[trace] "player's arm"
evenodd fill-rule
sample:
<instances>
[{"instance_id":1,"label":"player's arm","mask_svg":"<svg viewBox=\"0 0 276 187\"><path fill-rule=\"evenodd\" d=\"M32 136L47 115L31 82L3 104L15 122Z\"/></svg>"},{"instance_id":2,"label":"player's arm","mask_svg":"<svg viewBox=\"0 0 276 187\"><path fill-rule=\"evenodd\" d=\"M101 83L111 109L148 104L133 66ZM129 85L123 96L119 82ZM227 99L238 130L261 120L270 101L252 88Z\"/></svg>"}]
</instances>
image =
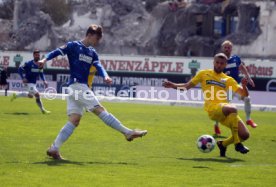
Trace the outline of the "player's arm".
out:
<instances>
[{"instance_id":1,"label":"player's arm","mask_svg":"<svg viewBox=\"0 0 276 187\"><path fill-rule=\"evenodd\" d=\"M170 88L184 90L189 90L189 89L194 87L195 86L193 82L191 81L190 81L187 83L176 83L169 81L164 81L162 85L166 88Z\"/></svg>"},{"instance_id":2,"label":"player's arm","mask_svg":"<svg viewBox=\"0 0 276 187\"><path fill-rule=\"evenodd\" d=\"M200 72L196 74L189 82L185 83L174 83L170 81L164 81L162 85L166 88L170 88L184 90L189 90L189 89L194 87L199 83L202 81L202 76L204 72L205 71L198 71Z\"/></svg>"},{"instance_id":3,"label":"player's arm","mask_svg":"<svg viewBox=\"0 0 276 187\"><path fill-rule=\"evenodd\" d=\"M249 92L247 86L248 80L245 78L243 78L241 82L242 86L242 87L239 86L236 90L235 92L239 94L240 96L245 97L249 96Z\"/></svg>"},{"instance_id":4,"label":"player's arm","mask_svg":"<svg viewBox=\"0 0 276 187\"><path fill-rule=\"evenodd\" d=\"M251 78L249 72L248 72L246 67L244 63L245 62L241 62L240 67L239 65L239 69L244 75L245 73L245 76L248 80L249 84L253 87L255 87L255 83L254 82Z\"/></svg>"},{"instance_id":5,"label":"player's arm","mask_svg":"<svg viewBox=\"0 0 276 187\"><path fill-rule=\"evenodd\" d=\"M46 62L61 55L63 56L67 54L68 54L69 50L70 52L71 47L73 44L72 42L68 42L67 45L62 46L48 53L43 59L39 61L39 66L40 68L43 67Z\"/></svg>"},{"instance_id":6,"label":"player's arm","mask_svg":"<svg viewBox=\"0 0 276 187\"><path fill-rule=\"evenodd\" d=\"M102 78L103 76L103 78L105 82L106 83L110 85L112 83L112 79L110 78L108 74L104 68L101 63L97 62L93 64L96 68L98 73Z\"/></svg>"},{"instance_id":7,"label":"player's arm","mask_svg":"<svg viewBox=\"0 0 276 187\"><path fill-rule=\"evenodd\" d=\"M94 53L93 67L94 65L98 73L101 77L103 77L105 83L108 83L106 84L111 85L112 81L112 80L109 76L108 74L100 62L98 57L97 53Z\"/></svg>"},{"instance_id":8,"label":"player's arm","mask_svg":"<svg viewBox=\"0 0 276 187\"><path fill-rule=\"evenodd\" d=\"M43 83L44 83L45 87L48 87L48 83L45 78L45 76L42 70L39 74L41 79L42 79Z\"/></svg>"},{"instance_id":9,"label":"player's arm","mask_svg":"<svg viewBox=\"0 0 276 187\"><path fill-rule=\"evenodd\" d=\"M23 83L27 83L28 82L24 74L25 70L26 67L27 69L27 63L25 63L18 68L18 72L23 82Z\"/></svg>"}]
</instances>

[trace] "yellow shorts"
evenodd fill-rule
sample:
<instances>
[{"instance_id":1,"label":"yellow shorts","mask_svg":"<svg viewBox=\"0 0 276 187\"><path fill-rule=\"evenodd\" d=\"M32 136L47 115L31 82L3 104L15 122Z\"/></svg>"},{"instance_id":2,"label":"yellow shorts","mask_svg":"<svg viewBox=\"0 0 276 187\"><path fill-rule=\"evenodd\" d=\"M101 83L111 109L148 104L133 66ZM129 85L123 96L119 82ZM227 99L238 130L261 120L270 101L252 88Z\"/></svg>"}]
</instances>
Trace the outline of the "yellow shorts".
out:
<instances>
[{"instance_id":1,"label":"yellow shorts","mask_svg":"<svg viewBox=\"0 0 276 187\"><path fill-rule=\"evenodd\" d=\"M215 121L222 122L224 121L226 117L225 116L222 111L223 106L229 104L227 103L220 103L216 104L210 104L207 109L208 115L210 119Z\"/></svg>"},{"instance_id":2,"label":"yellow shorts","mask_svg":"<svg viewBox=\"0 0 276 187\"><path fill-rule=\"evenodd\" d=\"M223 114L222 110L223 106L224 106L230 103L220 103L216 104L212 104L207 107L207 111L210 119L216 121L220 122L223 125L229 128L232 128L233 122L233 118L227 117ZM237 115L237 119L236 123L238 123L238 121L242 121L240 117L236 114Z\"/></svg>"}]
</instances>

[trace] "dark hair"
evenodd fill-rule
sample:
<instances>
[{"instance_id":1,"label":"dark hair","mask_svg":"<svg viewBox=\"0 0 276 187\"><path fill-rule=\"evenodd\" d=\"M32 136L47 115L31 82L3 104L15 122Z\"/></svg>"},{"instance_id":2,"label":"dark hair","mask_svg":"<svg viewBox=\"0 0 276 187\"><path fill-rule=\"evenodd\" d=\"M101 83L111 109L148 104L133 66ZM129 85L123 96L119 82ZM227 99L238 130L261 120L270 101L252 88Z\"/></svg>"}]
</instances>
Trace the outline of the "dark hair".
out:
<instances>
[{"instance_id":1,"label":"dark hair","mask_svg":"<svg viewBox=\"0 0 276 187\"><path fill-rule=\"evenodd\" d=\"M33 51L33 54L40 53L40 51L36 49L36 50Z\"/></svg>"},{"instance_id":2,"label":"dark hair","mask_svg":"<svg viewBox=\"0 0 276 187\"><path fill-rule=\"evenodd\" d=\"M92 24L92 26L91 24L87 30L86 35L86 37L89 33L93 35L95 34L99 36L101 38L103 34L103 30L101 26L99 25Z\"/></svg>"}]
</instances>

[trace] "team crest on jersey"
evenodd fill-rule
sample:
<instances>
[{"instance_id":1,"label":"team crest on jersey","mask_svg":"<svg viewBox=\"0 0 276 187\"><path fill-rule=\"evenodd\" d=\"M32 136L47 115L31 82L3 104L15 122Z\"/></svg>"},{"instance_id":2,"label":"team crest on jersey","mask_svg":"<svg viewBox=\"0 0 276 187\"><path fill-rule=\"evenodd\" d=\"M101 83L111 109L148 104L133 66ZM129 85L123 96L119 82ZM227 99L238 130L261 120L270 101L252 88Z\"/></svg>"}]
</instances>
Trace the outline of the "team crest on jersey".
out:
<instances>
[{"instance_id":1,"label":"team crest on jersey","mask_svg":"<svg viewBox=\"0 0 276 187\"><path fill-rule=\"evenodd\" d=\"M226 78L222 78L221 81L223 83L224 83L228 80Z\"/></svg>"}]
</instances>

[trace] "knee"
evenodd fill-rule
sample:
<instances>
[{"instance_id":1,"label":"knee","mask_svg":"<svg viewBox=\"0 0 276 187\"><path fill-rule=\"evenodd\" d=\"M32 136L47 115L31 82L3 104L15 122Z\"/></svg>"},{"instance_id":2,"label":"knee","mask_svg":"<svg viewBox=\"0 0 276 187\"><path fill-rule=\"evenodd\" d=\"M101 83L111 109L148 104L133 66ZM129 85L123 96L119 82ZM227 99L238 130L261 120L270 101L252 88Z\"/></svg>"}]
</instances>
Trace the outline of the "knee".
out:
<instances>
[{"instance_id":1,"label":"knee","mask_svg":"<svg viewBox=\"0 0 276 187\"><path fill-rule=\"evenodd\" d=\"M239 137L243 140L245 140L249 139L250 135L249 132L246 132L244 133Z\"/></svg>"},{"instance_id":2,"label":"knee","mask_svg":"<svg viewBox=\"0 0 276 187\"><path fill-rule=\"evenodd\" d=\"M104 107L100 106L95 107L92 111L92 112L98 116L101 112L106 111Z\"/></svg>"},{"instance_id":3,"label":"knee","mask_svg":"<svg viewBox=\"0 0 276 187\"><path fill-rule=\"evenodd\" d=\"M81 115L73 115L75 114L69 116L69 121L74 125L77 127L79 124L81 119Z\"/></svg>"},{"instance_id":4,"label":"knee","mask_svg":"<svg viewBox=\"0 0 276 187\"><path fill-rule=\"evenodd\" d=\"M236 107L231 105L229 106L224 106L223 108L223 112L225 115L226 116L227 116L232 113L238 113L238 111Z\"/></svg>"},{"instance_id":5,"label":"knee","mask_svg":"<svg viewBox=\"0 0 276 187\"><path fill-rule=\"evenodd\" d=\"M36 98L40 98L40 94L38 93L36 93L35 96Z\"/></svg>"},{"instance_id":6,"label":"knee","mask_svg":"<svg viewBox=\"0 0 276 187\"><path fill-rule=\"evenodd\" d=\"M79 125L80 121L80 119L70 119L70 121L73 125L77 127Z\"/></svg>"},{"instance_id":7,"label":"knee","mask_svg":"<svg viewBox=\"0 0 276 187\"><path fill-rule=\"evenodd\" d=\"M238 113L238 111L236 107L234 106L230 108L230 113Z\"/></svg>"},{"instance_id":8,"label":"knee","mask_svg":"<svg viewBox=\"0 0 276 187\"><path fill-rule=\"evenodd\" d=\"M244 99L244 102L250 102L250 100L251 100L249 96L248 97L244 97L243 101Z\"/></svg>"}]
</instances>

